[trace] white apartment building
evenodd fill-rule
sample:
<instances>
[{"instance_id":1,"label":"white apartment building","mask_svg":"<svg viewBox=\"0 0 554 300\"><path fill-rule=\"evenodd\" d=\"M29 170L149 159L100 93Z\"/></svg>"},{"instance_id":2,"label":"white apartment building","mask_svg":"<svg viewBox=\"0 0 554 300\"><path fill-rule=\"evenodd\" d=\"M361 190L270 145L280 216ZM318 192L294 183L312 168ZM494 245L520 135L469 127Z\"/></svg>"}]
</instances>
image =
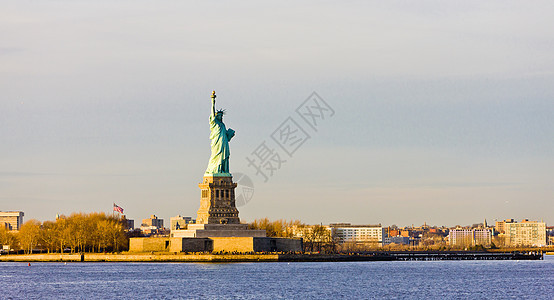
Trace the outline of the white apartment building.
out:
<instances>
[{"instance_id":1,"label":"white apartment building","mask_svg":"<svg viewBox=\"0 0 554 300\"><path fill-rule=\"evenodd\" d=\"M451 229L449 233L449 237L450 245L463 246L473 246L477 245L490 246L492 238L492 233L491 229L485 228L457 228L455 229Z\"/></svg>"},{"instance_id":2,"label":"white apartment building","mask_svg":"<svg viewBox=\"0 0 554 300\"><path fill-rule=\"evenodd\" d=\"M546 222L530 221L525 219L520 223L505 223L505 242L506 246L547 246L546 227Z\"/></svg>"},{"instance_id":3,"label":"white apartment building","mask_svg":"<svg viewBox=\"0 0 554 300\"><path fill-rule=\"evenodd\" d=\"M368 243L375 243L383 245L385 235L385 229L380 225L352 225L348 223L337 223L328 225L331 227L333 236L337 239L339 243L351 242Z\"/></svg>"}]
</instances>

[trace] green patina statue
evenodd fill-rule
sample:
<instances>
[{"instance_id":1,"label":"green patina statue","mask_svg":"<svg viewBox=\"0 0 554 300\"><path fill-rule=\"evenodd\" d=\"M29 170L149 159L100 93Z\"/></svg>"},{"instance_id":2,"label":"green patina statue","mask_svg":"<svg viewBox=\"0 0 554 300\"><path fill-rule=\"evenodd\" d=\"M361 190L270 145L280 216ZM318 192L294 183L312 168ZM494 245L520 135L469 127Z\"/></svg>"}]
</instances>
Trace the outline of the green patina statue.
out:
<instances>
[{"instance_id":1,"label":"green patina statue","mask_svg":"<svg viewBox=\"0 0 554 300\"><path fill-rule=\"evenodd\" d=\"M208 167L206 171L206 175L217 175L230 176L229 169L229 157L230 155L229 142L235 134L234 129L227 129L223 121L224 110L216 110L215 103L216 95L214 90L211 97L212 99L212 112L209 119L210 123L211 154Z\"/></svg>"}]
</instances>

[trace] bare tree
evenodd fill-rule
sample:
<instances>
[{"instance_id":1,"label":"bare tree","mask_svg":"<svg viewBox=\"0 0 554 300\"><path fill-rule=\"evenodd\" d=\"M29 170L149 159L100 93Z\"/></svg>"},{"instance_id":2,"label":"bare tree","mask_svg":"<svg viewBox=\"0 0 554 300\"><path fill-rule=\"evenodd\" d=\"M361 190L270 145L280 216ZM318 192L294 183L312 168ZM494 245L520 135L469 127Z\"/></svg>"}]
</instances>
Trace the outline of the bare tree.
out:
<instances>
[{"instance_id":1,"label":"bare tree","mask_svg":"<svg viewBox=\"0 0 554 300\"><path fill-rule=\"evenodd\" d=\"M37 220L33 219L24 223L21 227L18 235L21 247L27 253L32 253L33 248L38 245L40 238L40 231L41 223Z\"/></svg>"}]
</instances>

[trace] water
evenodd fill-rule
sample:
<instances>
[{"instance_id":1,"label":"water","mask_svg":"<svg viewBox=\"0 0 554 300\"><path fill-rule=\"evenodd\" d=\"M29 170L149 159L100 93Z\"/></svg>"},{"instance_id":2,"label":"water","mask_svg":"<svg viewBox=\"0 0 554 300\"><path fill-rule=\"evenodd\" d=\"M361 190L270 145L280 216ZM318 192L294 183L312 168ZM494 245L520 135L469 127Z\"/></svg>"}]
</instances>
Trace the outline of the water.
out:
<instances>
[{"instance_id":1,"label":"water","mask_svg":"<svg viewBox=\"0 0 554 300\"><path fill-rule=\"evenodd\" d=\"M334 298L357 299L379 298L394 299L483 299L487 298L498 299L554 299L554 257L546 256L544 261L442 261L299 263L241 263L219 264L185 263L34 263L30 267L25 263L0 263L0 299L119 299L217 299L221 298L238 299L327 299Z\"/></svg>"}]
</instances>

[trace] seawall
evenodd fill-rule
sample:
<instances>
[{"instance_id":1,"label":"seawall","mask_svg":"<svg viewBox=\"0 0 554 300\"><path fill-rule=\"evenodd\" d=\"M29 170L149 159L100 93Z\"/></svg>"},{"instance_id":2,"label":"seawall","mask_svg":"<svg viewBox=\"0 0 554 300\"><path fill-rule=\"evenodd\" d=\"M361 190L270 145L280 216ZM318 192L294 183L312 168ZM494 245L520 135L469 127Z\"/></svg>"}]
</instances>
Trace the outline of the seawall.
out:
<instances>
[{"instance_id":1,"label":"seawall","mask_svg":"<svg viewBox=\"0 0 554 300\"><path fill-rule=\"evenodd\" d=\"M82 261L82 255L78 254L20 254L16 255L0 255L0 262L78 262Z\"/></svg>"},{"instance_id":2,"label":"seawall","mask_svg":"<svg viewBox=\"0 0 554 300\"><path fill-rule=\"evenodd\" d=\"M198 254L158 254L139 253L135 254L84 254L85 258L84 261L89 262L241 262L272 261L278 261L279 256L276 254Z\"/></svg>"},{"instance_id":3,"label":"seawall","mask_svg":"<svg viewBox=\"0 0 554 300\"><path fill-rule=\"evenodd\" d=\"M151 253L115 254L106 254L86 253L84 254L39 254L17 255L0 255L0 262L254 262L261 261L270 262L279 260L279 255L275 254L187 254Z\"/></svg>"},{"instance_id":4,"label":"seawall","mask_svg":"<svg viewBox=\"0 0 554 300\"><path fill-rule=\"evenodd\" d=\"M414 260L538 260L543 259L543 253L530 253L508 252L504 253L476 252L386 252L343 254L277 254L273 253L261 254L211 254L207 253L199 254L170 253L166 252L155 252L153 253L137 253L103 254L90 253L78 254L41 254L19 255L0 255L0 262L225 262L327 262L350 261L391 261Z\"/></svg>"}]
</instances>

